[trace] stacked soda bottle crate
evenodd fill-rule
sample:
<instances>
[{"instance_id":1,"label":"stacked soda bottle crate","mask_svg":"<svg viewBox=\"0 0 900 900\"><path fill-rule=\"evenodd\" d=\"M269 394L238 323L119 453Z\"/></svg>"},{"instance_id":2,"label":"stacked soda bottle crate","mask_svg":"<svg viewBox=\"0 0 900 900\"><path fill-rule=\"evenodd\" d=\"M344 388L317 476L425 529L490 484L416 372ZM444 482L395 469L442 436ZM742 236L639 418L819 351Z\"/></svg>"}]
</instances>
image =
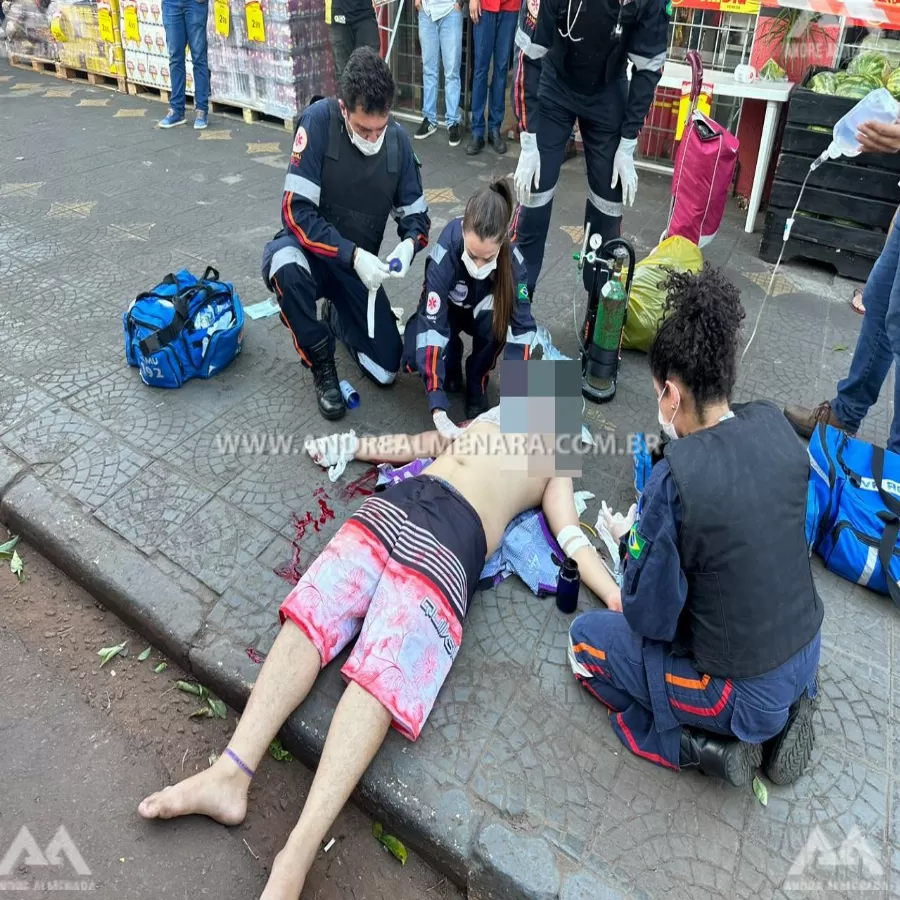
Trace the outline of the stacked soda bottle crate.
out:
<instances>
[{"instance_id":1,"label":"stacked soda bottle crate","mask_svg":"<svg viewBox=\"0 0 900 900\"><path fill-rule=\"evenodd\" d=\"M124 48L124 59L128 82L139 87L156 89L162 98L167 100L171 84L169 61L169 52L162 15L162 0L121 0L120 27ZM193 70L189 47L186 51L186 77L187 93L192 95L194 90Z\"/></svg>"},{"instance_id":2,"label":"stacked soda bottle crate","mask_svg":"<svg viewBox=\"0 0 900 900\"><path fill-rule=\"evenodd\" d=\"M46 0L15 0L6 7L5 29L6 37L6 51L12 64L30 66L32 62L53 62L57 59L58 45L51 32Z\"/></svg>"},{"instance_id":3,"label":"stacked soda bottle crate","mask_svg":"<svg viewBox=\"0 0 900 900\"><path fill-rule=\"evenodd\" d=\"M65 70L59 73L70 78L77 78L79 73L109 76L124 88L125 66L119 23L119 0L53 0L48 10L51 26L51 32L58 42L58 61Z\"/></svg>"},{"instance_id":4,"label":"stacked soda bottle crate","mask_svg":"<svg viewBox=\"0 0 900 900\"><path fill-rule=\"evenodd\" d=\"M312 96L332 94L334 89L333 66L327 27L324 18L324 0L211 0L212 13L208 25L212 101L287 120L292 119L308 104Z\"/></svg>"}]
</instances>

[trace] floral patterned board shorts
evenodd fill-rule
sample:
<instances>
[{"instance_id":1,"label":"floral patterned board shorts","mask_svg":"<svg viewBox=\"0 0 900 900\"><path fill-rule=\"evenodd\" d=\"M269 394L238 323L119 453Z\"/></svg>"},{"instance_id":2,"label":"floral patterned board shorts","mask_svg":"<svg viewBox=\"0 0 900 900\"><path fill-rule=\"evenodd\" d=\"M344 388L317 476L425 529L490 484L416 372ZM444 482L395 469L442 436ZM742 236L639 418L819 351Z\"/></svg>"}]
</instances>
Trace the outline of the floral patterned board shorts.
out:
<instances>
[{"instance_id":1,"label":"floral patterned board shorts","mask_svg":"<svg viewBox=\"0 0 900 900\"><path fill-rule=\"evenodd\" d=\"M377 699L392 714L394 727L411 740L417 739L458 652L462 636L462 624L486 558L486 540L481 520L471 505L445 481L424 474L402 482L368 498L335 535L285 600L279 611L282 624L289 618L300 627L319 651L324 667L359 634L357 644L341 671L345 679L353 681Z\"/></svg>"}]
</instances>

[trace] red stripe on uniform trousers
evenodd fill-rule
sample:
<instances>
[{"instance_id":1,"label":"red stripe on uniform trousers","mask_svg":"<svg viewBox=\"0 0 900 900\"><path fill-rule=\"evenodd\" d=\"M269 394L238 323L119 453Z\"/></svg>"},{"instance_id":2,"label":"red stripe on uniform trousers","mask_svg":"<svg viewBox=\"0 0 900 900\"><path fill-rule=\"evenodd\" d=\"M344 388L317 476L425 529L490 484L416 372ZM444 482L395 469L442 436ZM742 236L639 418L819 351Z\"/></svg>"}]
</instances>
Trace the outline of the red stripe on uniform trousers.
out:
<instances>
[{"instance_id":1,"label":"red stripe on uniform trousers","mask_svg":"<svg viewBox=\"0 0 900 900\"><path fill-rule=\"evenodd\" d=\"M726 680L721 696L717 703L711 707L698 707L682 703L670 697L670 704L679 710L703 717L710 717L715 716L722 712L727 704L729 698L733 687L731 680Z\"/></svg>"}]
</instances>

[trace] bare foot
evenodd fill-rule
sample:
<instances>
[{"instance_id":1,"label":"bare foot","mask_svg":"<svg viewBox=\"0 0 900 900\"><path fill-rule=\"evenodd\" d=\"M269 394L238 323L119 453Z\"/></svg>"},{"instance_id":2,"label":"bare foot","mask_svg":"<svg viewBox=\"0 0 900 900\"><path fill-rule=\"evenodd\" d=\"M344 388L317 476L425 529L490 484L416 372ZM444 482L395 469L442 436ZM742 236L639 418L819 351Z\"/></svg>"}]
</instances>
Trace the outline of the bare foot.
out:
<instances>
[{"instance_id":1,"label":"bare foot","mask_svg":"<svg viewBox=\"0 0 900 900\"><path fill-rule=\"evenodd\" d=\"M142 801L138 808L139 814L145 818L168 819L191 814L205 815L222 824L232 826L242 822L246 814L249 779L225 759L220 759L210 768L175 785L153 794Z\"/></svg>"},{"instance_id":2,"label":"bare foot","mask_svg":"<svg viewBox=\"0 0 900 900\"><path fill-rule=\"evenodd\" d=\"M290 842L278 853L273 863L271 873L260 900L297 900L302 892L309 866L303 857L302 852L295 852L291 847Z\"/></svg>"}]
</instances>

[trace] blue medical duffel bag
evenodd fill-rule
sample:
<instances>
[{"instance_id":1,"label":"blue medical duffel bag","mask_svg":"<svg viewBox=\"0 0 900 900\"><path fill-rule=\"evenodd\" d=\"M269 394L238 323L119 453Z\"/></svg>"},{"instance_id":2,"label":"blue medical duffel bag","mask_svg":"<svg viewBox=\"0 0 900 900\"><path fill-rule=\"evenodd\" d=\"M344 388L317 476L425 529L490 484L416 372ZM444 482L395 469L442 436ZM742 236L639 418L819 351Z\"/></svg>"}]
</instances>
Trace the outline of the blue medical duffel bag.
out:
<instances>
[{"instance_id":1,"label":"blue medical duffel bag","mask_svg":"<svg viewBox=\"0 0 900 900\"><path fill-rule=\"evenodd\" d=\"M900 549L897 544L900 533L900 455L847 435L842 431L821 423L813 433L808 448L811 467L808 489L806 533L808 543L822 558L827 568L846 579L890 596L896 605L900 606Z\"/></svg>"},{"instance_id":2,"label":"blue medical duffel bag","mask_svg":"<svg viewBox=\"0 0 900 900\"><path fill-rule=\"evenodd\" d=\"M207 378L227 367L242 350L244 315L239 296L231 283L219 281L219 272L210 265L199 280L185 269L167 276L152 291L138 295L123 315L126 359L130 366L138 368L145 384L156 387L177 388L192 378Z\"/></svg>"}]
</instances>

